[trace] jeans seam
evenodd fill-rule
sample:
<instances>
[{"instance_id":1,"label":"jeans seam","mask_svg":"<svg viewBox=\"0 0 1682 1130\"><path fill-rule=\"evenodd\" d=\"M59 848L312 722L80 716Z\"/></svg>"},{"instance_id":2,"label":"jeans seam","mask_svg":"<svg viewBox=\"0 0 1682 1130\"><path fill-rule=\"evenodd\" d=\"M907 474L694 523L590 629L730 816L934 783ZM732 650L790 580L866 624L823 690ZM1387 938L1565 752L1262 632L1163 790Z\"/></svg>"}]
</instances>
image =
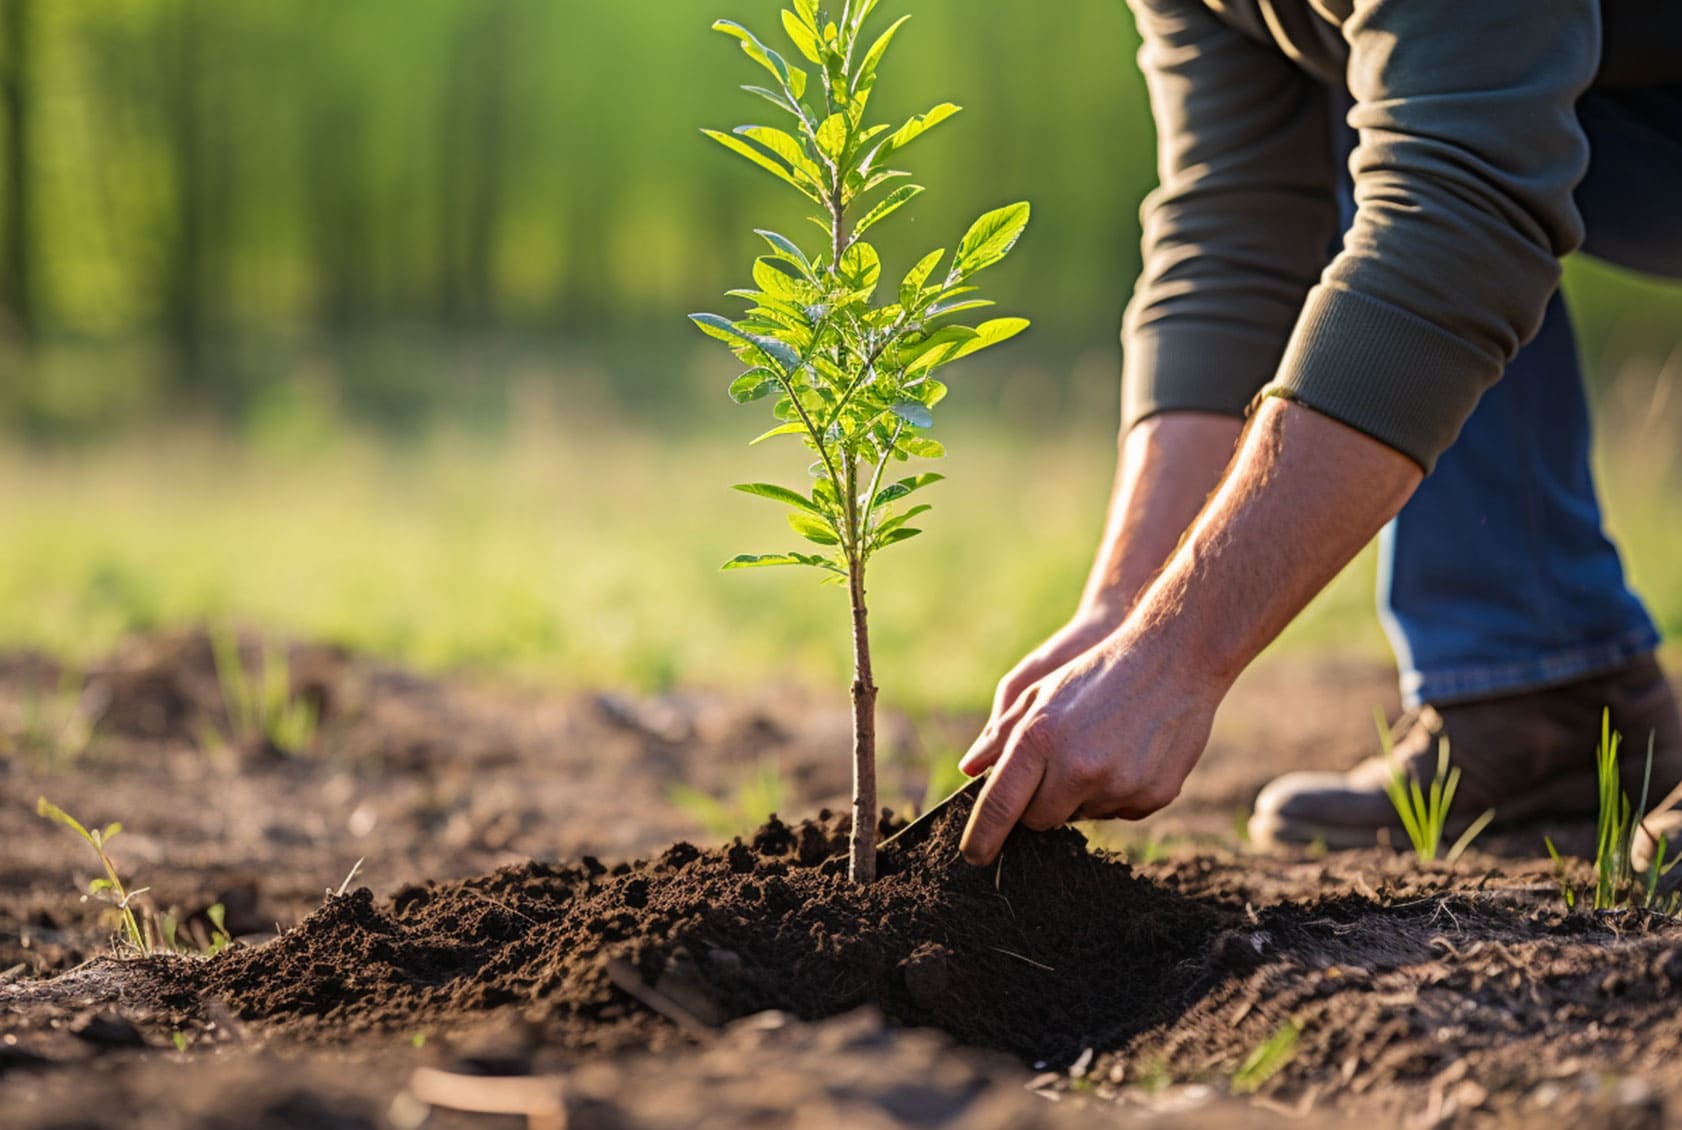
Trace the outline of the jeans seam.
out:
<instances>
[{"instance_id":1,"label":"jeans seam","mask_svg":"<svg viewBox=\"0 0 1682 1130\"><path fill-rule=\"evenodd\" d=\"M1402 676L1403 696L1409 706L1521 693L1563 684L1612 670L1655 649L1661 640L1653 626L1647 625L1602 643L1552 652L1509 663L1470 665L1437 672L1406 671Z\"/></svg>"}]
</instances>

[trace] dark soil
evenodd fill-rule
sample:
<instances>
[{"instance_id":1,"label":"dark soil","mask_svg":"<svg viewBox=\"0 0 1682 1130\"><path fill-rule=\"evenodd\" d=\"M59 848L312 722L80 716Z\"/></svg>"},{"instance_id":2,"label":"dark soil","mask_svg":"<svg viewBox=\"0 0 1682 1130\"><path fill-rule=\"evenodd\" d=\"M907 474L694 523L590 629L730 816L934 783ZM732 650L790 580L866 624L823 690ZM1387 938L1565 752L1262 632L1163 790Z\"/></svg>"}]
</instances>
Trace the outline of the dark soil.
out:
<instances>
[{"instance_id":1,"label":"dark soil","mask_svg":"<svg viewBox=\"0 0 1682 1130\"><path fill-rule=\"evenodd\" d=\"M1385 695L1384 673L1337 665L1264 671L1239 686L1183 799L1145 825L1088 828L1099 851L1074 831L1014 836L999 867L974 871L956 857L957 810L922 844L886 855L881 881L859 889L839 874L844 821L776 822L720 847L667 792L680 779L722 798L764 762L777 765L791 813L844 803L848 707L777 687L752 696L568 694L417 677L327 647L292 650L293 687L323 707L324 728L306 757L260 747L208 750L198 736L224 720L207 642L194 634L144 639L73 679L39 656L0 657L0 1128L479 1127L477 1117L416 1109L416 1068L558 1080L571 1127L653 1130L699 1126L1027 1127L1107 1124L1144 1110L1176 1126L1256 1126L1279 1112L1323 1124L1659 1127L1682 1103L1682 925L1640 913L1566 912L1540 842L1544 830L1570 852L1592 841L1593 826L1528 829L1485 840L1461 863L1425 865L1381 848L1325 857L1258 857L1232 840L1232 817L1270 776L1292 767L1345 765L1364 754L1369 704ZM241 942L218 958L115 959L101 905L79 899L95 863L82 845L32 814L41 793L90 822L124 821L115 852L125 875L202 941L214 901ZM885 794L915 809L930 744L957 745L976 721L885 716ZM88 748L52 757L33 745L24 723L65 684L96 732ZM1286 1048L1253 1097L1233 1093L1233 1075L1267 1043ZM329 895L360 858L359 889Z\"/></svg>"},{"instance_id":2,"label":"dark soil","mask_svg":"<svg viewBox=\"0 0 1682 1130\"><path fill-rule=\"evenodd\" d=\"M844 878L845 822L827 819L791 827L775 819L750 839L710 852L679 843L653 861L606 868L590 858L577 865L526 864L460 882L408 887L377 903L366 889L334 899L279 940L190 968L204 995L225 1000L241 1017L315 1039L346 1040L370 1030L401 1032L443 1025L496 1008L515 1008L553 1043L580 1049L616 1048L662 1040L675 1028L609 979L608 962L626 961L645 984L705 1025L772 1009L815 1020L869 1004L904 1024L938 1026L965 1043L1011 1051L1026 1060L1068 1063L1090 1046L1110 1047L1181 1012L1209 975L1204 959L1221 917L1206 906L1136 876L1125 863L1090 852L1078 831L1015 835L995 868L976 869L959 860L956 845L968 808L954 808L927 841L907 852L885 852L879 881L863 887Z\"/></svg>"}]
</instances>

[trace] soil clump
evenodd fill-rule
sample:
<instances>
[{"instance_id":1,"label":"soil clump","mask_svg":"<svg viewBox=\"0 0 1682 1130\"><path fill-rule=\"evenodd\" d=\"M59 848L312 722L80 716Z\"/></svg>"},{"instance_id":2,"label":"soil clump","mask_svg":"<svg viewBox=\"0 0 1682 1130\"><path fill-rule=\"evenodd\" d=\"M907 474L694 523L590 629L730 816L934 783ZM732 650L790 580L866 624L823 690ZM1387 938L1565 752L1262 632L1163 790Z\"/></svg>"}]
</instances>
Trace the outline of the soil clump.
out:
<instances>
[{"instance_id":1,"label":"soil clump","mask_svg":"<svg viewBox=\"0 0 1682 1130\"><path fill-rule=\"evenodd\" d=\"M1123 861L1089 849L1079 832L1016 833L997 867L974 869L956 851L967 808L947 813L925 843L884 853L879 881L859 887L842 874L847 822L829 815L792 826L774 818L751 837L708 852L680 842L655 859L608 868L589 856L576 864L529 863L468 880L407 887L379 902L366 889L335 898L280 939L186 970L239 1015L308 1039L345 1039L370 1030L404 1031L508 1007L542 1029L546 1039L582 1050L657 1044L676 1030L653 1010L697 1028L769 1009L812 1020L869 1005L906 1025L939 1027L965 1043L1003 1049L1032 1062L1066 1063L1090 1046L1109 1046L1182 1012L1205 978L1204 956L1223 916L1206 905L1139 877Z\"/></svg>"}]
</instances>

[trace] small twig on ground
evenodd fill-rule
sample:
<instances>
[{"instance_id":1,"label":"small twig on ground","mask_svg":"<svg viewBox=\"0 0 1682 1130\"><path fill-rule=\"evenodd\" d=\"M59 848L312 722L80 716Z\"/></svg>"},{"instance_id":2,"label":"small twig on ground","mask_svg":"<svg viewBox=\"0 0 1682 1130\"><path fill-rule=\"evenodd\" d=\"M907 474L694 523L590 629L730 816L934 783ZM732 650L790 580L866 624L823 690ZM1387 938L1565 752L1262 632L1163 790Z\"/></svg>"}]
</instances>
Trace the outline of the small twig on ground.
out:
<instances>
[{"instance_id":1,"label":"small twig on ground","mask_svg":"<svg viewBox=\"0 0 1682 1130\"><path fill-rule=\"evenodd\" d=\"M365 857L359 859L353 865L336 891L328 891L328 898L343 897L352 882L359 873L365 860Z\"/></svg>"},{"instance_id":2,"label":"small twig on ground","mask_svg":"<svg viewBox=\"0 0 1682 1130\"><path fill-rule=\"evenodd\" d=\"M428 1106L481 1114L526 1116L530 1130L560 1130L567 1124L563 1080L557 1075L491 1077L455 1073L424 1067L415 1070L406 1089L413 1098Z\"/></svg>"},{"instance_id":3,"label":"small twig on ground","mask_svg":"<svg viewBox=\"0 0 1682 1130\"><path fill-rule=\"evenodd\" d=\"M990 947L995 951L1044 971L1056 973L1054 968L1020 954L1001 947Z\"/></svg>"},{"instance_id":4,"label":"small twig on ground","mask_svg":"<svg viewBox=\"0 0 1682 1130\"><path fill-rule=\"evenodd\" d=\"M645 981L635 966L621 958L612 958L605 963L604 971L612 984L659 1015L663 1016L688 1033L699 1037L710 1035L715 1029L692 1011Z\"/></svg>"}]
</instances>

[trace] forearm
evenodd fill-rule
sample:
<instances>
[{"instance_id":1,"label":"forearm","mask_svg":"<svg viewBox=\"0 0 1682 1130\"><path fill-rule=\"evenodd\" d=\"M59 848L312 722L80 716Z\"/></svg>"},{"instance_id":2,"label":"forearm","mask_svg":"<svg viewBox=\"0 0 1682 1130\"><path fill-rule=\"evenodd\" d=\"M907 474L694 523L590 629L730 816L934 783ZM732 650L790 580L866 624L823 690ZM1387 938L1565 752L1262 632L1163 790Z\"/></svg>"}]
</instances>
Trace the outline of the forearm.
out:
<instances>
[{"instance_id":1,"label":"forearm","mask_svg":"<svg viewBox=\"0 0 1682 1130\"><path fill-rule=\"evenodd\" d=\"M1203 675L1229 684L1398 511L1423 478L1415 461L1326 416L1281 398L1271 398L1256 412L1226 477L1166 566L1130 614L1120 634L1133 641L1154 635L1163 651L1197 665Z\"/></svg>"},{"instance_id":2,"label":"forearm","mask_svg":"<svg viewBox=\"0 0 1682 1130\"><path fill-rule=\"evenodd\" d=\"M1118 465L1104 535L1082 597L1082 612L1120 621L1163 566L1218 484L1231 459L1244 424L1236 417L1194 412L1172 412L1151 417L1130 428L1121 439Z\"/></svg>"}]
</instances>

